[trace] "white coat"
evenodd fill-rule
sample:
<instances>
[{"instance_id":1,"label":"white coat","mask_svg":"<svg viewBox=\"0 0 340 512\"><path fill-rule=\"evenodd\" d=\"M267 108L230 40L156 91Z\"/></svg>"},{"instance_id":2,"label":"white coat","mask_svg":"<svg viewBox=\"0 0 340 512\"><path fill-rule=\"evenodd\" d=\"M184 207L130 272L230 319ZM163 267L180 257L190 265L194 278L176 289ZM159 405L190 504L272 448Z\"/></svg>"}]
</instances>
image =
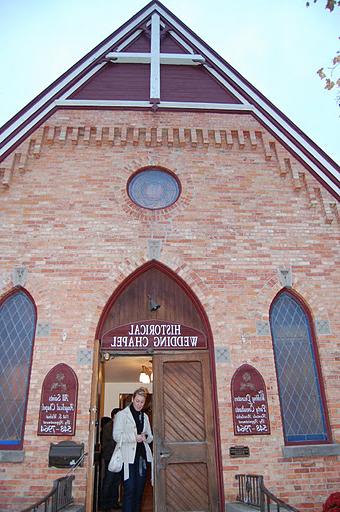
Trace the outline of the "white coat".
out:
<instances>
[{"instance_id":1,"label":"white coat","mask_svg":"<svg viewBox=\"0 0 340 512\"><path fill-rule=\"evenodd\" d=\"M129 479L129 464L135 463L134 462L137 444L136 438L137 434L137 426L128 405L126 408L116 414L114 419L113 434L113 438L121 448L124 471L124 480ZM151 474L153 475L153 456L149 445L152 441L153 437L148 416L144 412L144 426L143 431L146 435L146 441L144 443L147 461L152 464L152 470Z\"/></svg>"}]
</instances>

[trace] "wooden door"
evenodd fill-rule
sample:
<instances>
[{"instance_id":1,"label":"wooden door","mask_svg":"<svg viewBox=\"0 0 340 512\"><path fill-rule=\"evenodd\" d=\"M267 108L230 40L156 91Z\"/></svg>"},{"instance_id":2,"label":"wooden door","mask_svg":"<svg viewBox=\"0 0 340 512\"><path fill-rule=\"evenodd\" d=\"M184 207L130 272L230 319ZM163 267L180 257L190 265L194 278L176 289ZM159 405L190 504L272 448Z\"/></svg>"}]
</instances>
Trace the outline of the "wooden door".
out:
<instances>
[{"instance_id":1,"label":"wooden door","mask_svg":"<svg viewBox=\"0 0 340 512\"><path fill-rule=\"evenodd\" d=\"M88 448L87 486L86 495L86 512L96 512L98 505L98 485L99 481L98 446L99 406L102 382L102 374L100 364L99 340L95 340L94 346L92 372L90 407L89 411L90 413Z\"/></svg>"},{"instance_id":2,"label":"wooden door","mask_svg":"<svg viewBox=\"0 0 340 512\"><path fill-rule=\"evenodd\" d=\"M154 491L154 512L182 512L186 511L213 512L220 510L216 467L214 425L210 370L208 353L196 351L192 353L154 354L153 359L154 380L153 399L153 413L155 476Z\"/></svg>"}]
</instances>

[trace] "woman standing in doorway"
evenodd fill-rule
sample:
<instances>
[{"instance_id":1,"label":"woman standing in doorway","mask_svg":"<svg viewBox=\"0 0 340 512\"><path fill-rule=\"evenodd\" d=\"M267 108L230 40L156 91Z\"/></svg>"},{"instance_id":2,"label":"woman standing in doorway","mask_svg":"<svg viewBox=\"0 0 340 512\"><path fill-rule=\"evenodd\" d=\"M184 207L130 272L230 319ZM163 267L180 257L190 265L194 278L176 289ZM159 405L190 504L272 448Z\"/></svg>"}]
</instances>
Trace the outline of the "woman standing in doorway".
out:
<instances>
[{"instance_id":1,"label":"woman standing in doorway","mask_svg":"<svg viewBox=\"0 0 340 512\"><path fill-rule=\"evenodd\" d=\"M133 394L132 403L124 409L116 414L113 429L113 437L117 444L121 445L124 473L124 487L123 512L140 512L141 503L146 480L147 462L152 463L153 458L149 444L153 441L153 437L148 416L142 412L148 392L146 388L139 388Z\"/></svg>"}]
</instances>

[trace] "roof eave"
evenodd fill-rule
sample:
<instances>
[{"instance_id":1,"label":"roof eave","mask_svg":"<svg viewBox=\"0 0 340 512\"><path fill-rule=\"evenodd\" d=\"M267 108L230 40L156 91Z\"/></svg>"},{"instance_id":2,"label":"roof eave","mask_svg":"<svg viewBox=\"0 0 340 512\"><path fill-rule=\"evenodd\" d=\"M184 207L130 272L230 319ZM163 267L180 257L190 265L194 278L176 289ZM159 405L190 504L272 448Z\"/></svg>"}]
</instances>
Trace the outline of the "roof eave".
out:
<instances>
[{"instance_id":1,"label":"roof eave","mask_svg":"<svg viewBox=\"0 0 340 512\"><path fill-rule=\"evenodd\" d=\"M228 111L241 111L245 105L259 121L309 168L312 173L332 194L336 199L340 200L340 177L339 166L303 132L229 64L174 15L158 0L154 0L143 8L75 64L0 128L0 162L13 150L58 108L66 108L62 103L80 81L100 69L102 59L110 48L124 38L128 37L134 31L156 10L197 52L202 54L217 74L217 78L229 84L236 94L243 100L243 104L220 109L214 106L197 107L197 110ZM173 107L164 103L159 105L159 109L196 109L182 103ZM125 108L153 108L149 104L141 106L132 105L130 101ZM107 108L124 108L123 102L120 106L107 106ZM251 103L252 109L248 108Z\"/></svg>"}]
</instances>

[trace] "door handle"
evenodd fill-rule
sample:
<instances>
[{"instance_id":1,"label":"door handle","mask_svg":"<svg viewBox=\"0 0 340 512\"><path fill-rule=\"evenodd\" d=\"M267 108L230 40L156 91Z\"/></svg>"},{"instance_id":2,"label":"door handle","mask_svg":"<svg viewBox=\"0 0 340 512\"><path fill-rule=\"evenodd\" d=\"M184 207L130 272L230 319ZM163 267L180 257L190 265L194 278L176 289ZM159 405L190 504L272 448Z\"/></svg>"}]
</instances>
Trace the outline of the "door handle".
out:
<instances>
[{"instance_id":1,"label":"door handle","mask_svg":"<svg viewBox=\"0 0 340 512\"><path fill-rule=\"evenodd\" d=\"M167 458L172 454L169 452L161 452L160 454L160 458Z\"/></svg>"}]
</instances>

